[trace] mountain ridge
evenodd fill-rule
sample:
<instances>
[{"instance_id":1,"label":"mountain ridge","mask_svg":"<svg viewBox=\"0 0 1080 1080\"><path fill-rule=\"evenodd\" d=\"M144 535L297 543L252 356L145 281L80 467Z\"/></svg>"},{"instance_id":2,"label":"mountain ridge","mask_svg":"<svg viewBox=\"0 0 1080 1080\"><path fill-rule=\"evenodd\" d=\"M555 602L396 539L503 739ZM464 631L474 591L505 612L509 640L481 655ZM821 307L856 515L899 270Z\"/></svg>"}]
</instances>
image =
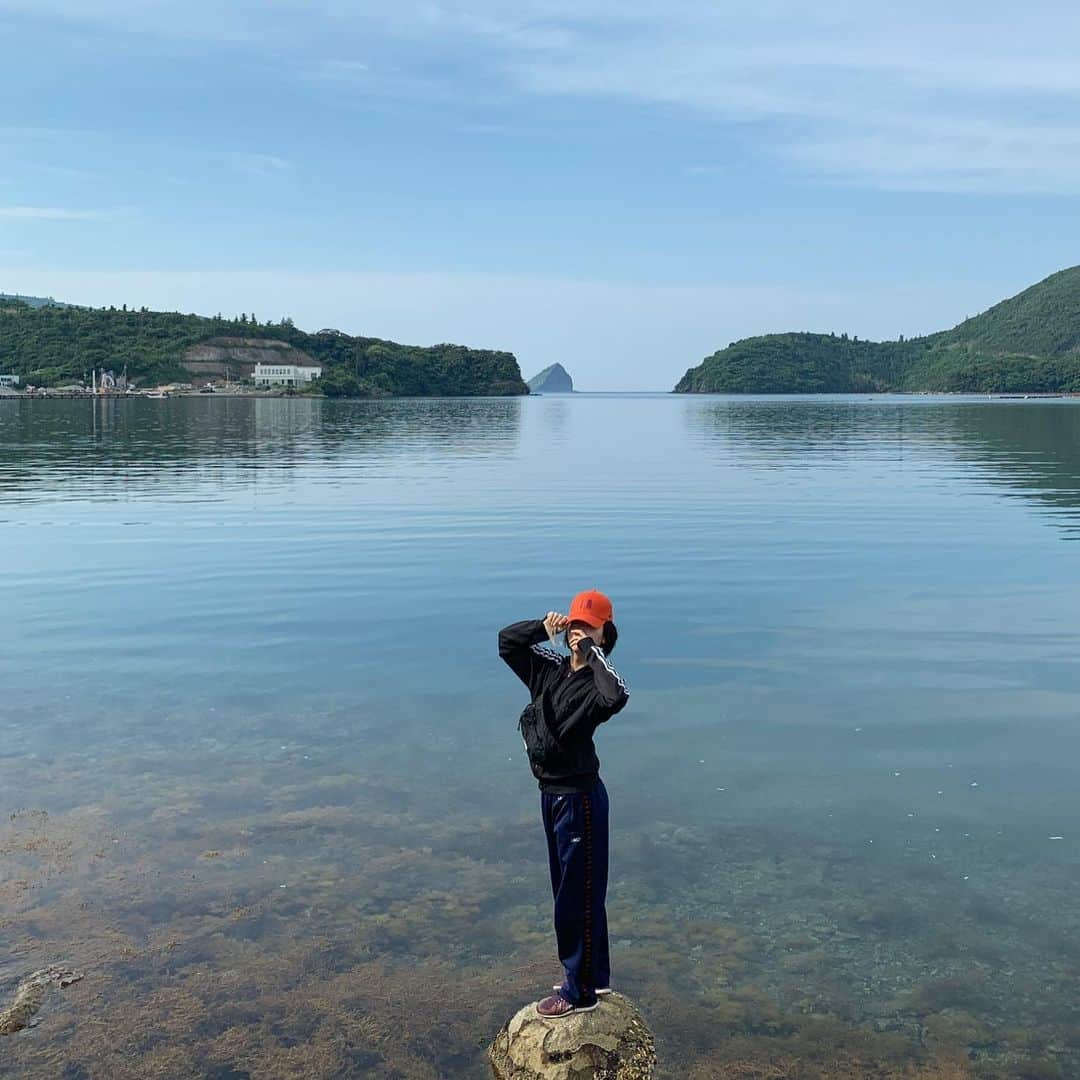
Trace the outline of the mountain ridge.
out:
<instances>
[{"instance_id":1,"label":"mountain ridge","mask_svg":"<svg viewBox=\"0 0 1080 1080\"><path fill-rule=\"evenodd\" d=\"M353 336L328 328L312 333L297 329L289 318L275 323L260 323L252 314L229 318L122 308L93 308L65 305L32 306L19 300L0 301L0 371L21 375L22 384L53 385L87 377L91 368L127 369L130 377L142 383L188 381L207 372L205 350L220 353L234 347L223 343L248 340L252 357L270 348L324 367L317 387L329 396L358 397L403 396L497 396L529 393L513 353L446 344L423 347L404 345L383 339ZM246 374L247 361L237 356L233 374Z\"/></svg>"},{"instance_id":2,"label":"mountain ridge","mask_svg":"<svg viewBox=\"0 0 1080 1080\"><path fill-rule=\"evenodd\" d=\"M673 389L677 393L847 393L870 392L1080 392L1080 265L1059 271L946 331L892 341L863 341L845 334L795 333L771 334L742 339L712 354L686 372Z\"/></svg>"}]
</instances>

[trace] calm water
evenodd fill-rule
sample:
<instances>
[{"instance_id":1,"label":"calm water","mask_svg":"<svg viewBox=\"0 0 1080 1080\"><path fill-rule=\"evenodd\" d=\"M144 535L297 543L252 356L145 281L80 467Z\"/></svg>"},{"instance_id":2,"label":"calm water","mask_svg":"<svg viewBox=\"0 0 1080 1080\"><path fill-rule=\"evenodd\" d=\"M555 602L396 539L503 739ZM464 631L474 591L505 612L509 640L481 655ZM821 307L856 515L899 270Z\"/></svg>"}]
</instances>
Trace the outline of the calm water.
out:
<instances>
[{"instance_id":1,"label":"calm water","mask_svg":"<svg viewBox=\"0 0 1080 1080\"><path fill-rule=\"evenodd\" d=\"M483 1050L503 1020L557 978L537 798L514 725L523 692L494 652L498 626L567 605L572 592L597 585L613 596L621 636L615 660L631 688L631 706L597 736L612 805L613 981L644 1007L669 1076L1080 1077L1080 663L1080 404L947 399L749 399L584 395L563 399L354 403L295 400L0 402L0 1008L23 974L63 959L87 978L46 1000L37 1025L0 1042L0 1076L427 1077L484 1075Z\"/></svg>"}]
</instances>

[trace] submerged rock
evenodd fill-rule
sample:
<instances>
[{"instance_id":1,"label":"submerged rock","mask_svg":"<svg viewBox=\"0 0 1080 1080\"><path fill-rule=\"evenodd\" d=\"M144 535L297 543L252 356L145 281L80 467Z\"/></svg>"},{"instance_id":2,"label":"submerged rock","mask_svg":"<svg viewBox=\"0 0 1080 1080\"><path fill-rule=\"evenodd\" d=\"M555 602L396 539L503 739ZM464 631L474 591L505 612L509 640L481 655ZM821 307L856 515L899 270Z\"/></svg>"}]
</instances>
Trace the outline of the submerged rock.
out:
<instances>
[{"instance_id":1,"label":"submerged rock","mask_svg":"<svg viewBox=\"0 0 1080 1080\"><path fill-rule=\"evenodd\" d=\"M81 973L62 966L53 966L35 972L25 978L17 988L11 1005L0 1011L0 1035L11 1035L33 1024L33 1018L39 1010L49 986L64 988L84 978Z\"/></svg>"},{"instance_id":2,"label":"submerged rock","mask_svg":"<svg viewBox=\"0 0 1080 1080\"><path fill-rule=\"evenodd\" d=\"M656 1059L653 1037L640 1014L631 1002L620 994L613 993L602 997L598 1009L557 1019L545 1019L536 1012L535 1003L528 1004L503 1026L489 1049L489 1057L495 1077L501 1080L645 1080L652 1077Z\"/></svg>"}]
</instances>

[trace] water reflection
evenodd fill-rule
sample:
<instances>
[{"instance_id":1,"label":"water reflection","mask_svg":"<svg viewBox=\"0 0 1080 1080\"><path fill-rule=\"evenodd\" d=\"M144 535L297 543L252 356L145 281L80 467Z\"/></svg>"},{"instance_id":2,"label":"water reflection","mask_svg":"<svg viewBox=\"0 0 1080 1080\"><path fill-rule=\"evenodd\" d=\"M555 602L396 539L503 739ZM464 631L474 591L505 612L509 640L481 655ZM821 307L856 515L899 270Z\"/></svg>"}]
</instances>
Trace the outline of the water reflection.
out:
<instances>
[{"instance_id":1,"label":"water reflection","mask_svg":"<svg viewBox=\"0 0 1080 1080\"><path fill-rule=\"evenodd\" d=\"M1060 404L1056 407L1043 404L1019 403L1008 410L984 406L959 411L954 421L961 453L969 460L983 466L990 478L1007 485L1015 494L1038 501L1065 512L1055 518L1072 536L1076 534L1075 512L1080 503L1080 408L1074 403Z\"/></svg>"},{"instance_id":2,"label":"water reflection","mask_svg":"<svg viewBox=\"0 0 1080 1080\"><path fill-rule=\"evenodd\" d=\"M331 461L362 467L368 462L404 459L418 461L463 455L487 457L512 453L520 430L520 402L515 399L384 401L362 402L210 396L153 401L120 399L4 402L0 410L0 498L15 501L53 500L55 484L63 483L67 496L106 499L158 491L174 494L197 489L203 483L252 484L256 468L291 470L304 465L306 482L317 483L326 476L320 467Z\"/></svg>"},{"instance_id":3,"label":"water reflection","mask_svg":"<svg viewBox=\"0 0 1080 1080\"><path fill-rule=\"evenodd\" d=\"M546 397L542 401L538 410L545 431L551 436L560 437L566 432L570 418L570 407L564 398L557 397Z\"/></svg>"},{"instance_id":4,"label":"water reflection","mask_svg":"<svg viewBox=\"0 0 1080 1080\"><path fill-rule=\"evenodd\" d=\"M618 985L644 1002L669 1076L689 1077L1012 1078L1080 1075L1078 817L1080 595L1070 553L1041 511L1076 514L1076 427L1072 407L921 401L720 401L583 397L557 400L344 403L296 400L1 403L0 785L8 811L0 821L0 997L25 972L63 958L90 976L50 1003L39 1028L4 1043L4 1068L19 1076L424 1077L485 1075L481 1048L508 1013L551 983L553 958L536 799L513 724L521 700L493 655L498 624L557 602L572 575L616 596L631 706L598 745L616 817L610 913Z\"/></svg>"},{"instance_id":5,"label":"water reflection","mask_svg":"<svg viewBox=\"0 0 1080 1080\"><path fill-rule=\"evenodd\" d=\"M889 460L901 465L941 464L953 456L966 466L980 466L979 476L1006 485L1016 493L1067 511L1057 521L1071 534L1076 533L1075 512L1080 505L1080 405L1070 401L1029 402L923 399L847 399L728 400L685 403L683 413L686 426L698 446L757 467L808 470L843 467L857 461Z\"/></svg>"}]
</instances>

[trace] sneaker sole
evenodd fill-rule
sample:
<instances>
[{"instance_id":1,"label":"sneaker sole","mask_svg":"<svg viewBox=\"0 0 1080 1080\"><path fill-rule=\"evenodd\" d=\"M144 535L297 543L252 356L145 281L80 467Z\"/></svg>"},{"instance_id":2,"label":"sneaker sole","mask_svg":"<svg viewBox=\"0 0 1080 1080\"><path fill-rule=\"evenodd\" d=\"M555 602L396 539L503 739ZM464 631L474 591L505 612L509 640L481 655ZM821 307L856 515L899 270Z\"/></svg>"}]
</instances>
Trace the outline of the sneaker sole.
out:
<instances>
[{"instance_id":1,"label":"sneaker sole","mask_svg":"<svg viewBox=\"0 0 1080 1080\"><path fill-rule=\"evenodd\" d=\"M571 1016L577 1013L582 1013L595 1010L598 1006L598 1001L586 1006L574 1006L569 1010L565 1012L557 1014L549 1014L541 1013L537 1007L537 1015L545 1019L559 1019Z\"/></svg>"}]
</instances>

